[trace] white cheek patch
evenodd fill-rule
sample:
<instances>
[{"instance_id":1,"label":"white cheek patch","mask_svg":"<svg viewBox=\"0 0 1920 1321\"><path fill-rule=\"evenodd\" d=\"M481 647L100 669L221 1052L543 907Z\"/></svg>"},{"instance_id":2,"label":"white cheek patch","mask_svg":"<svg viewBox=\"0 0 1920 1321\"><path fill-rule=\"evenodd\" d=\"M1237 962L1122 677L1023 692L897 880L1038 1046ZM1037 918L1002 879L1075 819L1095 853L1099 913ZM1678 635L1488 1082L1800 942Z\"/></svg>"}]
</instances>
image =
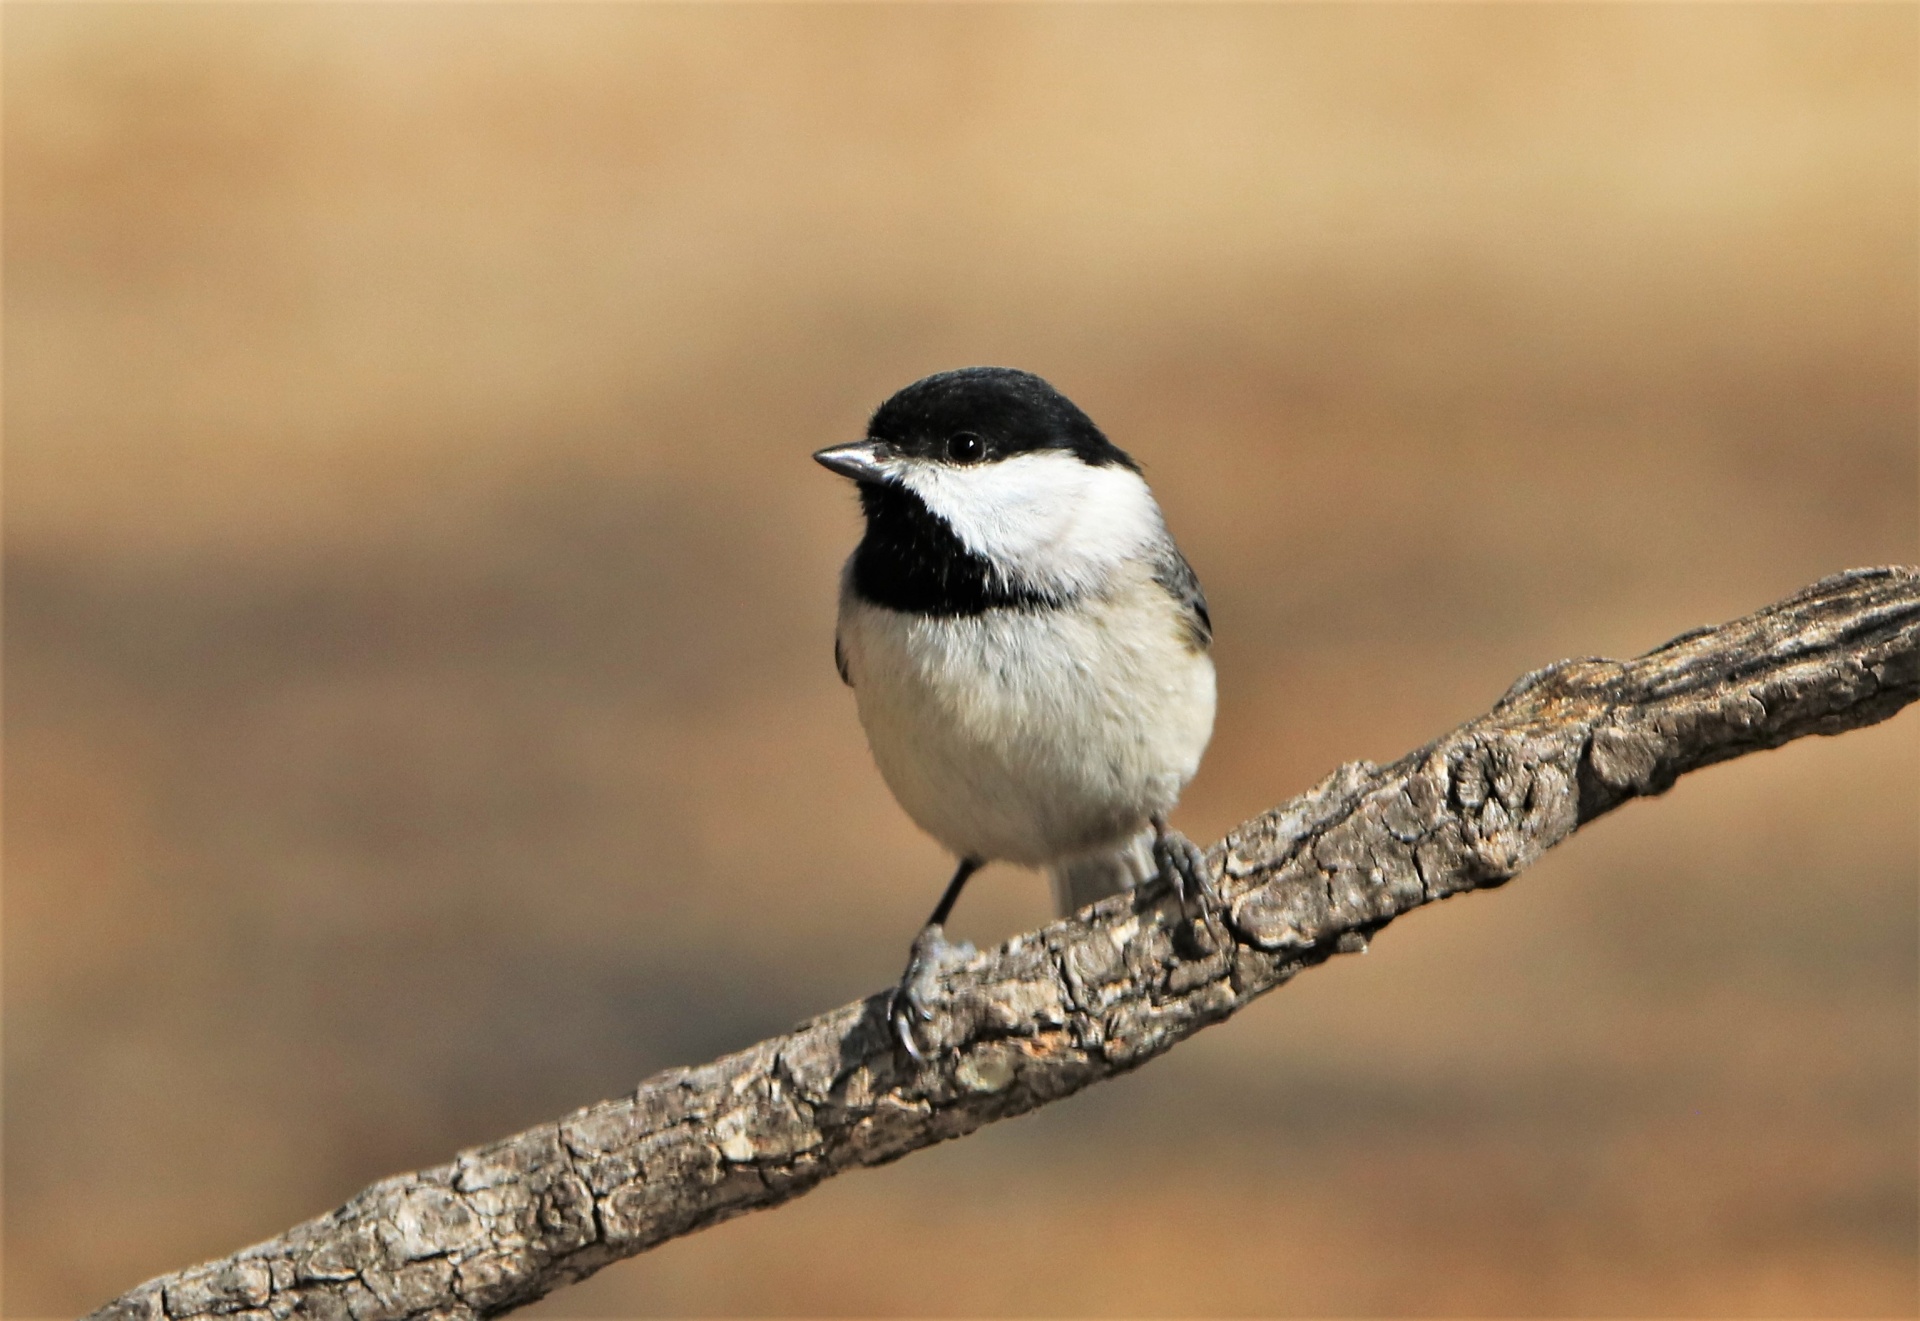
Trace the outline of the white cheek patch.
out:
<instances>
[{"instance_id":1,"label":"white cheek patch","mask_svg":"<svg viewBox=\"0 0 1920 1321\"><path fill-rule=\"evenodd\" d=\"M1050 451L1016 455L998 462L965 468L932 463L903 464L898 478L951 527L962 543L997 567L1009 580L1036 589L1067 596L1098 588L1114 567L1130 559L1164 535L1162 517L1143 478L1123 465L1091 466L1069 453Z\"/></svg>"}]
</instances>

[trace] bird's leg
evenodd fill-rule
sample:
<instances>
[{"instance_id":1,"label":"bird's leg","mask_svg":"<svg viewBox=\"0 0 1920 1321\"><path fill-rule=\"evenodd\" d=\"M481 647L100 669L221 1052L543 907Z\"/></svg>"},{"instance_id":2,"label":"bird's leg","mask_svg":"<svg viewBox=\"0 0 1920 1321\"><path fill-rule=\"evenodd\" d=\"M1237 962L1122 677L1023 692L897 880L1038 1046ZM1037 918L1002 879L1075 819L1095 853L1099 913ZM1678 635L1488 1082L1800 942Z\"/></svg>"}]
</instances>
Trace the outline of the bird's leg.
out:
<instances>
[{"instance_id":1,"label":"bird's leg","mask_svg":"<svg viewBox=\"0 0 1920 1321\"><path fill-rule=\"evenodd\" d=\"M974 955L975 950L968 942L950 943L945 938L943 926L968 878L983 865L982 859L962 859L955 874L928 921L912 945L908 964L893 995L888 1015L894 1032L908 1055L917 1061L925 1058L914 1033L916 1026L934 1021L934 1007L939 999L939 977L944 970Z\"/></svg>"},{"instance_id":2,"label":"bird's leg","mask_svg":"<svg viewBox=\"0 0 1920 1321\"><path fill-rule=\"evenodd\" d=\"M1181 833L1168 827L1163 816L1154 816L1151 821L1154 832L1153 856L1160 875L1170 885L1179 901L1184 915L1190 923L1198 922L1218 904L1202 851Z\"/></svg>"}]
</instances>

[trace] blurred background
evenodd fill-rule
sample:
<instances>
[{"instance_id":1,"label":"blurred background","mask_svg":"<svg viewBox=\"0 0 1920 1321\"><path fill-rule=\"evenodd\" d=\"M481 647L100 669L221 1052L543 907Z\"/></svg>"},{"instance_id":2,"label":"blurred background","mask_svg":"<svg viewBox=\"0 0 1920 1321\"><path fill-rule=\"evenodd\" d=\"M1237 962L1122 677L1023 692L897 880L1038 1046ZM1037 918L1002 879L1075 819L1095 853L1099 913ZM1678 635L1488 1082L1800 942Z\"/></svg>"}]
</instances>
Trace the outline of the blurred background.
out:
<instances>
[{"instance_id":1,"label":"blurred background","mask_svg":"<svg viewBox=\"0 0 1920 1321\"><path fill-rule=\"evenodd\" d=\"M1204 841L1354 758L1391 759L1486 708L1519 673L1568 654L1630 655L1841 569L1920 555L1916 347L1917 12L1909 6L811 7L36 5L5 10L6 507L5 1312L75 1314L148 1277L264 1238L391 1174L629 1089L648 1072L737 1048L890 982L949 865L890 802L830 661L836 570L859 533L851 491L808 461L908 380L963 363L1011 363L1046 374L1142 461L1213 602L1222 700L1215 744L1176 821ZM1132 1077L613 1268L540 1304L538 1315L1912 1315L1919 1306L1918 714L1739 761L1594 825L1509 888L1425 911ZM960 908L962 934L994 941L1047 916L1040 877L993 868Z\"/></svg>"}]
</instances>

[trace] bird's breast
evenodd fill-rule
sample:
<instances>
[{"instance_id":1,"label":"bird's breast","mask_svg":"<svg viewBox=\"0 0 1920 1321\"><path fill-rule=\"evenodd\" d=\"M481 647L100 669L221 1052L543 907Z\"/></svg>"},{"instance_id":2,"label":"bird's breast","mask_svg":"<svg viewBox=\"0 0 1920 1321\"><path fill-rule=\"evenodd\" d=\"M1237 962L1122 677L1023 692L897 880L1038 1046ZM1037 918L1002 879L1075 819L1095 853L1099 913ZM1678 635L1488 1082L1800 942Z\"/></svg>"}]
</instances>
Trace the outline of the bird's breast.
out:
<instances>
[{"instance_id":1,"label":"bird's breast","mask_svg":"<svg viewBox=\"0 0 1920 1321\"><path fill-rule=\"evenodd\" d=\"M1128 836L1151 815L1168 811L1197 768L1210 734L1214 711L1214 672L1208 656L1194 649L1173 600L1144 577L1104 596L1053 607L993 609L966 616L932 616L876 607L850 588L842 593L839 639L863 724L881 773L909 816L955 853L1041 865Z\"/></svg>"}]
</instances>

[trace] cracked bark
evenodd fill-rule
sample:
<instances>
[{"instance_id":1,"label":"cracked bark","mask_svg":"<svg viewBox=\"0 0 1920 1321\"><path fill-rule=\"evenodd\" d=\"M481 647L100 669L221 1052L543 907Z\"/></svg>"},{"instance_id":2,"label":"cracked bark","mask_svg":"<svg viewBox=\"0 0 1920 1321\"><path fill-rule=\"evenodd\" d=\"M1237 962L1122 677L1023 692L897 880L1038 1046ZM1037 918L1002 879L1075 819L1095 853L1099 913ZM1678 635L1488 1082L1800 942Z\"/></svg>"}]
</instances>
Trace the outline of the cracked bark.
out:
<instances>
[{"instance_id":1,"label":"cracked bark","mask_svg":"<svg viewBox=\"0 0 1920 1321\"><path fill-rule=\"evenodd\" d=\"M502 1314L620 1259L741 1213L783 1203L847 1168L877 1164L1049 1102L1141 1064L1331 955L1364 949L1371 933L1411 909L1454 894L1501 885L1581 825L1633 798L1663 793L1682 773L1811 734L1834 734L1883 720L1920 695L1920 568L1876 568L1837 575L1746 618L1684 635L1633 661L1571 660L1525 675L1491 711L1387 767L1351 762L1309 792L1240 826L1207 852L1224 904L1200 941L1177 940L1177 912L1162 890L1115 898L985 953L947 975L948 1013L928 1029L938 1047L921 1067L899 1055L887 1030L885 993L806 1022L790 1033L700 1067L665 1071L625 1096L460 1155L449 1164L377 1182L337 1210L228 1258L144 1283L91 1315L101 1321L464 1318Z\"/></svg>"}]
</instances>

